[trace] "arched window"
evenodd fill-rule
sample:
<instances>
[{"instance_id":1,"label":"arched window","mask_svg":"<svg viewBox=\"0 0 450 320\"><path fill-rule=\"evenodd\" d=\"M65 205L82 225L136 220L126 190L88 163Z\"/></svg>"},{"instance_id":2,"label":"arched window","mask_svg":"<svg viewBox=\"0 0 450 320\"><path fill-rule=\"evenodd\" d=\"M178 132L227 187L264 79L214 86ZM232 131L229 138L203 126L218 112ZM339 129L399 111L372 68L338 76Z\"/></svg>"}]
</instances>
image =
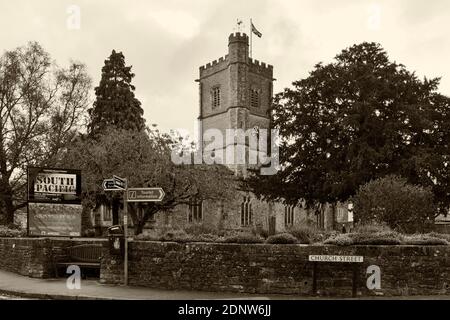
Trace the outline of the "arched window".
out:
<instances>
[{"instance_id":1,"label":"arched window","mask_svg":"<svg viewBox=\"0 0 450 320\"><path fill-rule=\"evenodd\" d=\"M285 206L285 225L288 226L293 226L294 222L295 206Z\"/></svg>"},{"instance_id":2,"label":"arched window","mask_svg":"<svg viewBox=\"0 0 450 320\"><path fill-rule=\"evenodd\" d=\"M251 226L253 222L252 211L252 206L251 202L250 197L244 197L243 201L241 204L241 226Z\"/></svg>"},{"instance_id":3,"label":"arched window","mask_svg":"<svg viewBox=\"0 0 450 320\"><path fill-rule=\"evenodd\" d=\"M190 223L194 223L201 222L203 219L203 201L200 199L195 198L191 198L189 202L188 221Z\"/></svg>"},{"instance_id":4,"label":"arched window","mask_svg":"<svg viewBox=\"0 0 450 320\"><path fill-rule=\"evenodd\" d=\"M101 210L103 214L103 220L106 221L112 221L112 210L111 206L104 204L102 205L101 206Z\"/></svg>"}]
</instances>

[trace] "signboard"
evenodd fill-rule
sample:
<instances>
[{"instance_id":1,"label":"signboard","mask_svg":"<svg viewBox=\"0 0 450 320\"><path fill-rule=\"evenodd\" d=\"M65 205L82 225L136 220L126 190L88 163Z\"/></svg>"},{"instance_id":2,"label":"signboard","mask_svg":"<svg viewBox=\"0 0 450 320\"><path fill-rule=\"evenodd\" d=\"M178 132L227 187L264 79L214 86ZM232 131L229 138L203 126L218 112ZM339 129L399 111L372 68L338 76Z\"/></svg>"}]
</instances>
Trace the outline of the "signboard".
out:
<instances>
[{"instance_id":1,"label":"signboard","mask_svg":"<svg viewBox=\"0 0 450 320\"><path fill-rule=\"evenodd\" d=\"M126 179L118 177L118 176L113 175L113 179L115 187L120 188L118 189L125 190L127 187L127 183Z\"/></svg>"},{"instance_id":2,"label":"signboard","mask_svg":"<svg viewBox=\"0 0 450 320\"><path fill-rule=\"evenodd\" d=\"M122 191L126 189L127 185L126 179L121 178L116 176L113 176L113 179L107 179L103 180L103 182L102 186L105 192L106 191Z\"/></svg>"},{"instance_id":3,"label":"signboard","mask_svg":"<svg viewBox=\"0 0 450 320\"><path fill-rule=\"evenodd\" d=\"M29 213L28 226L28 234L31 236L56 236L81 237L81 226L82 206L74 204L37 203L29 203L28 206Z\"/></svg>"},{"instance_id":4,"label":"signboard","mask_svg":"<svg viewBox=\"0 0 450 320\"><path fill-rule=\"evenodd\" d=\"M309 261L312 262L323 262L342 263L363 263L363 256L345 256L325 255L309 255Z\"/></svg>"},{"instance_id":5,"label":"signboard","mask_svg":"<svg viewBox=\"0 0 450 320\"><path fill-rule=\"evenodd\" d=\"M81 171L79 170L42 168L28 167L28 202L45 202L56 203L77 204L81 204Z\"/></svg>"},{"instance_id":6,"label":"signboard","mask_svg":"<svg viewBox=\"0 0 450 320\"><path fill-rule=\"evenodd\" d=\"M117 187L115 184L113 179L105 179L103 182L102 186L105 192L106 191L123 191L123 189Z\"/></svg>"},{"instance_id":7,"label":"signboard","mask_svg":"<svg viewBox=\"0 0 450 320\"><path fill-rule=\"evenodd\" d=\"M127 197L128 195L128 202L158 202L162 201L165 195L165 193L162 188L130 188L129 187Z\"/></svg>"},{"instance_id":8,"label":"signboard","mask_svg":"<svg viewBox=\"0 0 450 320\"><path fill-rule=\"evenodd\" d=\"M28 167L28 235L33 236L63 236L76 237L81 236L81 216L82 212L81 197L81 170Z\"/></svg>"}]
</instances>

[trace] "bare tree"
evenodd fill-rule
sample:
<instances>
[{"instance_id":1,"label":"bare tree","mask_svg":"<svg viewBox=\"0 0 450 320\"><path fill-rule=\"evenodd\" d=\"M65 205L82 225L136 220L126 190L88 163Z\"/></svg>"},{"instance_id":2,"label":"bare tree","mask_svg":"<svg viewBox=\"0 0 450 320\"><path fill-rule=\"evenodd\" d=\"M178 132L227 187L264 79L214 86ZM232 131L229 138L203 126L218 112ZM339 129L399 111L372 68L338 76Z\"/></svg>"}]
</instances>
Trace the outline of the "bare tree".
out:
<instances>
[{"instance_id":1,"label":"bare tree","mask_svg":"<svg viewBox=\"0 0 450 320\"><path fill-rule=\"evenodd\" d=\"M1 196L0 201L2 212L6 217L6 223L12 223L14 219L14 214L16 210L26 205L26 169L28 165L41 166L50 166L56 161L60 153L75 136L89 103L89 91L91 87L91 80L86 72L86 68L82 63L72 62L67 69L58 67L38 43L32 42L27 45L4 53L0 58L0 192Z\"/></svg>"}]
</instances>

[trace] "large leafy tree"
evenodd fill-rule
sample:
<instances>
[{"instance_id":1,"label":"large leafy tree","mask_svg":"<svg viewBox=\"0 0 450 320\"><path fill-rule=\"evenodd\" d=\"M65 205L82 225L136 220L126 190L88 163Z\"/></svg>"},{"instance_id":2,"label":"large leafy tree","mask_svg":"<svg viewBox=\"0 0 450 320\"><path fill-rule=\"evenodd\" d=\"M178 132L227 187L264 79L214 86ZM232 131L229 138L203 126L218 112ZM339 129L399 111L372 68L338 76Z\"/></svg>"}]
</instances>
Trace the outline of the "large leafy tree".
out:
<instances>
[{"instance_id":1,"label":"large leafy tree","mask_svg":"<svg viewBox=\"0 0 450 320\"><path fill-rule=\"evenodd\" d=\"M371 180L391 174L402 176L410 183L431 188L441 209L448 207L450 200L450 99L438 93L439 79L420 79L402 65L391 61L381 46L375 43L363 43L344 50L336 56L334 62L328 64L318 63L307 78L294 82L293 86L276 95L271 112L272 124L280 130L280 163L282 168L276 175L268 177L255 177L249 182L256 193L269 199L284 199L290 202L298 202L301 198L312 204L348 200L360 186Z\"/></svg>"},{"instance_id":2,"label":"large leafy tree","mask_svg":"<svg viewBox=\"0 0 450 320\"><path fill-rule=\"evenodd\" d=\"M145 122L143 118L143 111L140 101L136 98L134 93L135 87L130 83L135 75L131 71L131 66L126 66L124 55L120 52L113 50L109 58L105 60L105 64L102 70L101 80L99 86L95 88L96 99L93 106L89 111L90 118L89 131L90 135L94 136L103 132L111 127L122 128L122 129L139 131L145 129Z\"/></svg>"},{"instance_id":3,"label":"large leafy tree","mask_svg":"<svg viewBox=\"0 0 450 320\"><path fill-rule=\"evenodd\" d=\"M48 53L36 42L31 42L26 46L10 51L6 51L0 58L0 197L1 211L6 216L5 223L12 223L14 219L14 212L26 205L26 168L31 165L38 166L50 166L54 164L65 147L75 136L80 126L89 102L89 92L91 85L91 81L83 64L72 62L68 68L60 68L52 62Z\"/></svg>"},{"instance_id":4,"label":"large leafy tree","mask_svg":"<svg viewBox=\"0 0 450 320\"><path fill-rule=\"evenodd\" d=\"M169 135L160 133L157 129L142 131L134 131L112 128L99 135L97 140L81 138L70 147L62 164L82 169L83 173L83 192L86 206L94 207L101 203L119 203L123 205L123 192L105 192L102 188L102 180L116 175L127 178L129 187L162 187L166 194L163 202L140 204L145 214L141 215L137 214L138 205L129 203L128 211L136 228L136 234L141 233L146 222L156 213L162 211L170 215L170 210L181 204L188 204L192 198L216 200L231 199L238 185L231 171L222 166L190 165L177 165L172 162L171 157L172 150L178 150L180 141L174 139Z\"/></svg>"}]
</instances>

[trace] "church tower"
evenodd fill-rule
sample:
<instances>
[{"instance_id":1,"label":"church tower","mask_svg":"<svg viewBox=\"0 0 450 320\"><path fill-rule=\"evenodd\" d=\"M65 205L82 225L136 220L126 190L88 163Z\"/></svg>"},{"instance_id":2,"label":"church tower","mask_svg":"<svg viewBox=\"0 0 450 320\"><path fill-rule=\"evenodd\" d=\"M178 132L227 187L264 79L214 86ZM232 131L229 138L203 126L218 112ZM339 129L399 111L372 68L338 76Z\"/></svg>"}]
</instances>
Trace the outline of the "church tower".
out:
<instances>
[{"instance_id":1,"label":"church tower","mask_svg":"<svg viewBox=\"0 0 450 320\"><path fill-rule=\"evenodd\" d=\"M224 138L223 142L219 148L212 151L218 154L234 154L234 161L227 164L230 169L234 170L236 174L245 174L248 167L248 154L258 150L253 150L248 141L238 141L232 138L227 140L227 129L241 129L246 132L253 129L256 135L259 129L270 129L270 121L268 113L273 93L273 67L249 58L249 37L244 33L239 33L230 34L228 42L228 54L219 59L200 67L199 89L200 101L200 113L199 117L200 127L200 143L204 146L211 142L208 138L208 130L220 130ZM243 146L245 150L245 163L242 163L242 157L239 153ZM237 148L242 143L241 149Z\"/></svg>"}]
</instances>

